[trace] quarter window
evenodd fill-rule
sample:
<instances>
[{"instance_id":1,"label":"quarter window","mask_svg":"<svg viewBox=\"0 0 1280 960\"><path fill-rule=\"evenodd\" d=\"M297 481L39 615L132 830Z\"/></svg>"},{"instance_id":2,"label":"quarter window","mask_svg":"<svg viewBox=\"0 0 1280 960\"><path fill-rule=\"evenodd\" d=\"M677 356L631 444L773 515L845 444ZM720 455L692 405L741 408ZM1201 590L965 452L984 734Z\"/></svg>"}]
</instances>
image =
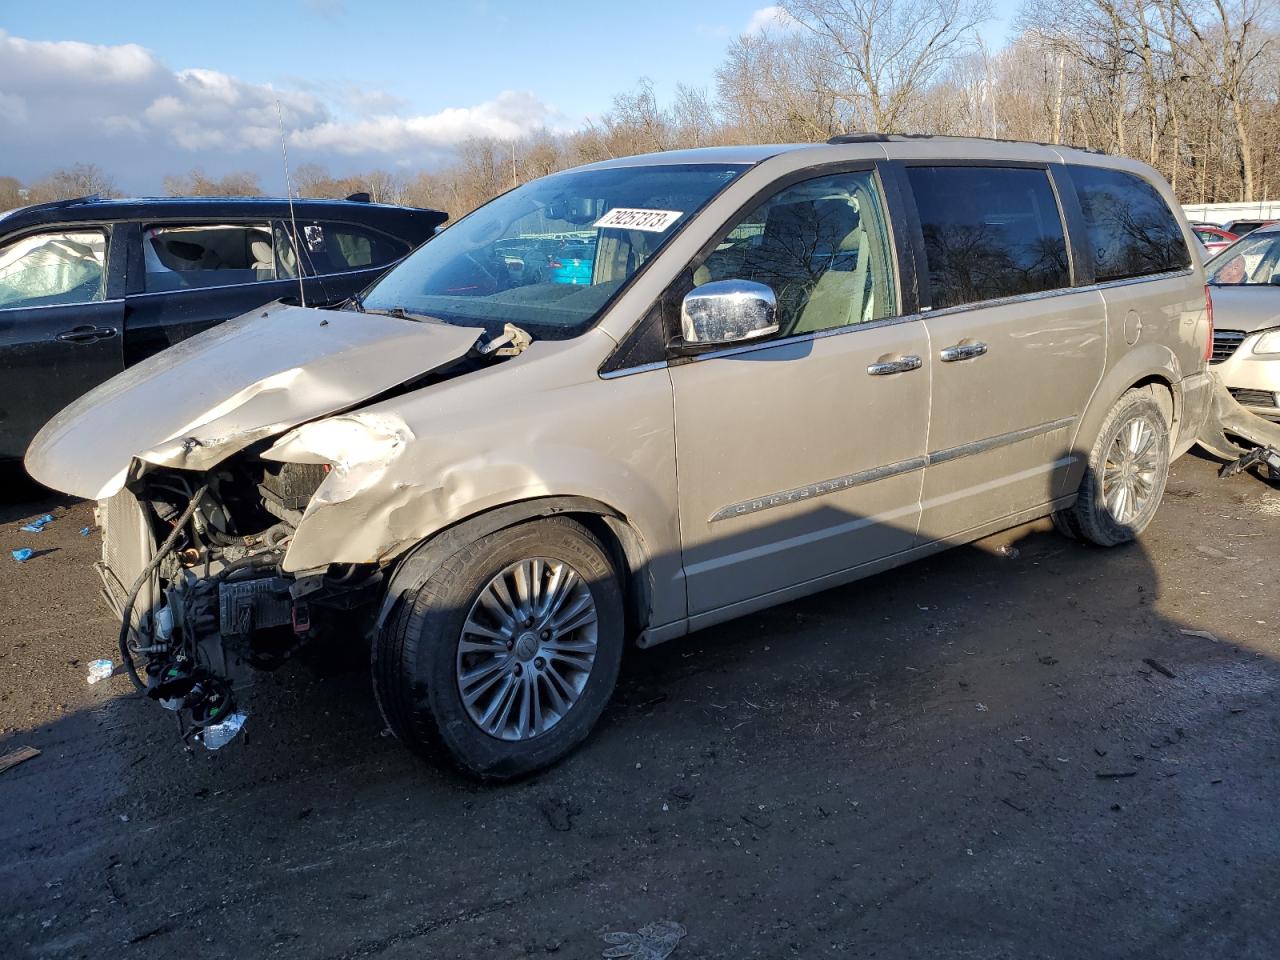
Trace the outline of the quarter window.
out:
<instances>
[{"instance_id":1,"label":"quarter window","mask_svg":"<svg viewBox=\"0 0 1280 960\"><path fill-rule=\"evenodd\" d=\"M713 252L694 270L694 285L725 279L751 280L770 286L778 300L781 337L867 322L893 315L897 310L890 243L883 206L872 172L856 172L815 179L791 186L770 198L737 222Z\"/></svg>"},{"instance_id":2,"label":"quarter window","mask_svg":"<svg viewBox=\"0 0 1280 960\"><path fill-rule=\"evenodd\" d=\"M409 253L410 245L406 242L346 223L308 221L298 224L298 251L308 275L323 275L375 268L387 265Z\"/></svg>"},{"instance_id":3,"label":"quarter window","mask_svg":"<svg viewBox=\"0 0 1280 960\"><path fill-rule=\"evenodd\" d=\"M167 291L269 281L286 274L277 270L272 233L268 224L213 224L145 227L143 231L143 249L147 292Z\"/></svg>"},{"instance_id":4,"label":"quarter window","mask_svg":"<svg viewBox=\"0 0 1280 960\"><path fill-rule=\"evenodd\" d=\"M1170 209L1154 186L1138 176L1119 170L1070 164L1068 169L1082 208L1093 253L1095 276L1098 282L1103 282L1187 269L1192 261L1181 230Z\"/></svg>"},{"instance_id":5,"label":"quarter window","mask_svg":"<svg viewBox=\"0 0 1280 960\"><path fill-rule=\"evenodd\" d=\"M100 231L78 231L40 234L19 239L0 248L0 309L50 305L87 303L104 300L105 290L106 236Z\"/></svg>"},{"instance_id":6,"label":"quarter window","mask_svg":"<svg viewBox=\"0 0 1280 960\"><path fill-rule=\"evenodd\" d=\"M921 223L932 295L931 308L936 309L1069 287L1070 277L1063 224L1053 190L1045 170L1028 168L921 166L907 169Z\"/></svg>"},{"instance_id":7,"label":"quarter window","mask_svg":"<svg viewBox=\"0 0 1280 960\"><path fill-rule=\"evenodd\" d=\"M335 223L323 225L328 237L330 261L339 270L356 270L384 266L402 257L409 252L410 246L406 242L347 224Z\"/></svg>"}]
</instances>

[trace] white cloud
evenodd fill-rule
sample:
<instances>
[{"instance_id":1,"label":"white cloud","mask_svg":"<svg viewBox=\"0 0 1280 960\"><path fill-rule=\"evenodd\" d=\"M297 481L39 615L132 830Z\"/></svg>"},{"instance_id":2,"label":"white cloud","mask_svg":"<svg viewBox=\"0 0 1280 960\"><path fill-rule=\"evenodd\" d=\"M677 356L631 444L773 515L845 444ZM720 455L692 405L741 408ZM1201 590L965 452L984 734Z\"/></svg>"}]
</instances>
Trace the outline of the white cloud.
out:
<instances>
[{"instance_id":1,"label":"white cloud","mask_svg":"<svg viewBox=\"0 0 1280 960\"><path fill-rule=\"evenodd\" d=\"M289 139L303 147L326 148L345 153L374 152L393 154L424 146L440 148L455 145L470 137L517 138L550 124L555 114L531 92L504 91L492 100L473 107L449 108L434 114L405 117L383 114L352 122L333 121L296 131Z\"/></svg>"},{"instance_id":2,"label":"white cloud","mask_svg":"<svg viewBox=\"0 0 1280 960\"><path fill-rule=\"evenodd\" d=\"M792 30L796 25L796 21L781 5L771 5L755 10L742 32L746 36Z\"/></svg>"},{"instance_id":3,"label":"white cloud","mask_svg":"<svg viewBox=\"0 0 1280 960\"><path fill-rule=\"evenodd\" d=\"M563 126L563 118L530 91L504 91L483 102L446 108L431 114L413 114L402 100L387 92L295 83L285 87L252 83L220 71L196 67L172 70L145 48L132 44L112 46L21 39L0 30L0 143L5 143L0 172L30 179L76 161L95 161L129 189L155 189L163 173L182 172L198 164L213 173L217 168L258 170L269 185L279 168L278 104L288 134L291 162L416 165L443 159L468 137L515 138L545 126Z\"/></svg>"}]
</instances>

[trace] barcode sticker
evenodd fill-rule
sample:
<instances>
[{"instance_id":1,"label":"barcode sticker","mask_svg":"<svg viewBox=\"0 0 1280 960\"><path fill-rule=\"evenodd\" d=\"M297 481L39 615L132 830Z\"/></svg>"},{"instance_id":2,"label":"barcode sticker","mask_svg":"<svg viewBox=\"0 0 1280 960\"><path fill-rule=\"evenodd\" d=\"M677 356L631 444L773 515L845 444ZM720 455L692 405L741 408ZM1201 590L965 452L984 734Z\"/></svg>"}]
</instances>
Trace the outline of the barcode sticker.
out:
<instances>
[{"instance_id":1,"label":"barcode sticker","mask_svg":"<svg viewBox=\"0 0 1280 960\"><path fill-rule=\"evenodd\" d=\"M637 230L651 232L663 232L682 216L684 212L635 208L613 208L592 225L597 228L609 228Z\"/></svg>"}]
</instances>

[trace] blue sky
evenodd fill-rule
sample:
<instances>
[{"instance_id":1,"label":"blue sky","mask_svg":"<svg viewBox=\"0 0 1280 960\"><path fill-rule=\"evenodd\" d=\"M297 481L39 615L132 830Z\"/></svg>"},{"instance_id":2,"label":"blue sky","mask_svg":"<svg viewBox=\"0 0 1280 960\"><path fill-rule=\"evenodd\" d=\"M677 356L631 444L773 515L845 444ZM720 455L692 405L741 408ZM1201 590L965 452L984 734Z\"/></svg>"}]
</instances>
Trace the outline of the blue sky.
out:
<instances>
[{"instance_id":1,"label":"blue sky","mask_svg":"<svg viewBox=\"0 0 1280 960\"><path fill-rule=\"evenodd\" d=\"M182 172L200 164L210 174L237 168L264 169L275 97L282 98L289 126L303 131L290 146L298 161L317 160L335 169L414 164L428 167L447 159L450 143L472 132L512 136L540 125L569 129L608 109L612 96L648 76L663 99L680 83L710 87L726 46L766 4L758 0L648 0L642 3L515 2L511 0L456 0L448 4L389 0L278 0L205 4L133 0L125 4L60 0L56 3L6 4L0 14L0 141L10 145L0 157L5 172L29 179L63 163L99 159L126 189L157 189L162 172ZM1002 42L1015 0L997 0L1000 19L986 30L991 46ZM352 142L380 144L376 151L357 150ZM230 124L247 123L250 132L231 133Z\"/></svg>"}]
</instances>

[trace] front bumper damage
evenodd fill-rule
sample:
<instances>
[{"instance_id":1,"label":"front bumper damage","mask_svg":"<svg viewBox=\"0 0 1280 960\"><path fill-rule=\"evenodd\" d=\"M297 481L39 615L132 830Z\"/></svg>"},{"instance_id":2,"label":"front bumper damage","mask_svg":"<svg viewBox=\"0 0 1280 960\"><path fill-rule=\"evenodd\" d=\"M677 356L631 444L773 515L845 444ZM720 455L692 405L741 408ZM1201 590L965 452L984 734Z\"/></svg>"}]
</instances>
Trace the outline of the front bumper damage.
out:
<instances>
[{"instance_id":1,"label":"front bumper damage","mask_svg":"<svg viewBox=\"0 0 1280 960\"><path fill-rule=\"evenodd\" d=\"M1268 478L1274 481L1280 480L1280 424L1252 413L1237 401L1215 370L1212 375L1214 386L1210 407L1196 441L1201 448L1218 458L1229 461L1219 472L1220 477L1229 477L1255 466L1263 467L1267 470Z\"/></svg>"},{"instance_id":2,"label":"front bumper damage","mask_svg":"<svg viewBox=\"0 0 1280 960\"><path fill-rule=\"evenodd\" d=\"M104 555L97 566L106 600L121 621L119 648L126 669L138 690L177 714L183 739L222 740L229 718L237 717L235 695L251 682L257 671L274 669L329 631L344 629L361 632L379 597L383 573L379 564L331 565L308 571L285 571L284 559L298 522L328 469L320 465L274 464L245 453L205 475L173 470L149 471L98 505Z\"/></svg>"}]
</instances>

